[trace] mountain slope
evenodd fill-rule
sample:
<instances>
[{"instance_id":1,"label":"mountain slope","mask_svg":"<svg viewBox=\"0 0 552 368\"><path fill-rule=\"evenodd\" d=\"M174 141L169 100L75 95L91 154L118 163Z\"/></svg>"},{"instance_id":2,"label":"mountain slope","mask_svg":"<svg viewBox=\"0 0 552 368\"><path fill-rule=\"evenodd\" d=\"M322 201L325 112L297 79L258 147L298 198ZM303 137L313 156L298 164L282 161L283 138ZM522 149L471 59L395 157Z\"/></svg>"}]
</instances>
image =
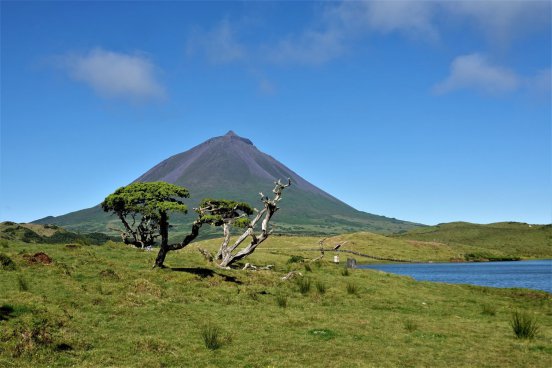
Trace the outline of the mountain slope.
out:
<instances>
[{"instance_id":1,"label":"mountain slope","mask_svg":"<svg viewBox=\"0 0 552 368\"><path fill-rule=\"evenodd\" d=\"M333 234L356 231L372 231L382 233L393 233L410 229L419 225L399 220L370 214L355 209L313 185L296 173L272 157L258 150L250 140L238 136L230 131L224 136L212 138L189 150L166 159L139 177L136 181L144 182L163 181L188 187L192 197L188 202L192 208L201 198L208 197L216 198L220 197L248 202L260 208L259 191L269 195L273 187L273 180L291 178L292 186L285 190L280 209L274 217L275 232L291 234ZM101 212L101 208L97 206L58 217L49 217L36 221L36 223L50 223L81 231L108 231L108 227L116 226L117 221ZM176 231L186 231L187 224L191 222L193 214L186 217L176 216L171 223L183 223L183 226L178 226ZM111 220L111 225L106 224Z\"/></svg>"}]
</instances>

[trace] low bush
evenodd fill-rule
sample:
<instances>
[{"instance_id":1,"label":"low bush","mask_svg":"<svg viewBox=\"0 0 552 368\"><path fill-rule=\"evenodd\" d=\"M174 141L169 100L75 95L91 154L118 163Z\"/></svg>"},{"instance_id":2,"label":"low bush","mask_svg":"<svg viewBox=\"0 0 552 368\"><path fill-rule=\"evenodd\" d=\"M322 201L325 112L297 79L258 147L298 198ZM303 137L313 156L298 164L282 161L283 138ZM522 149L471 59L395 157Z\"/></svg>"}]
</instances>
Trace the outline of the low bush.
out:
<instances>
[{"instance_id":1,"label":"low bush","mask_svg":"<svg viewBox=\"0 0 552 368\"><path fill-rule=\"evenodd\" d=\"M300 263L304 261L304 257L297 255L293 255L288 259L287 264L298 263Z\"/></svg>"},{"instance_id":2,"label":"low bush","mask_svg":"<svg viewBox=\"0 0 552 368\"><path fill-rule=\"evenodd\" d=\"M8 271L15 270L17 269L15 262L8 256L2 253L0 253L0 269Z\"/></svg>"}]
</instances>

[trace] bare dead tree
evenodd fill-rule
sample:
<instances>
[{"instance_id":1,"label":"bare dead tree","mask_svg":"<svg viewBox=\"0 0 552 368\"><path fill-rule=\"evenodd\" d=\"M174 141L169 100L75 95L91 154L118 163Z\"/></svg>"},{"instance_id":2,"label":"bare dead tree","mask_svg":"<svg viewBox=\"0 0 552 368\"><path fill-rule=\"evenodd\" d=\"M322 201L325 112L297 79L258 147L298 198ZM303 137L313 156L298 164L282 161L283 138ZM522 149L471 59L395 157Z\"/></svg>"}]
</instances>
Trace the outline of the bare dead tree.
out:
<instances>
[{"instance_id":1,"label":"bare dead tree","mask_svg":"<svg viewBox=\"0 0 552 368\"><path fill-rule=\"evenodd\" d=\"M217 253L214 257L204 249L199 250L208 261L214 261L219 267L226 268L253 253L258 246L269 237L272 232L269 228L269 223L273 215L279 208L277 205L282 197L282 191L292 184L290 178L285 185L279 180L275 182L275 186L273 190L274 196L272 199L259 192L264 207L260 210L254 209L245 203L236 202L225 200L205 200L201 203L205 205L205 211L202 215L206 222L223 227L223 240ZM231 230L233 226L246 228L233 244L230 244L231 234ZM250 238L249 244L241 250L237 250L240 246L247 238ZM246 217L255 213L253 220ZM256 232L256 227L260 223L260 231Z\"/></svg>"},{"instance_id":2,"label":"bare dead tree","mask_svg":"<svg viewBox=\"0 0 552 368\"><path fill-rule=\"evenodd\" d=\"M218 265L221 267L227 267L236 262L253 253L257 247L271 235L272 231L268 229L269 222L275 213L279 208L277 205L281 199L283 190L291 185L291 179L288 179L287 184L283 184L280 180L274 183L275 187L272 191L275 196L271 199L262 193L259 193L264 206L262 210L258 211L255 216L248 225L246 230L237 239L231 247L230 245L226 234L222 244L220 251L222 259ZM249 236L251 239L248 245L239 251L235 251ZM255 233L255 227L260 220L261 222L259 233Z\"/></svg>"}]
</instances>

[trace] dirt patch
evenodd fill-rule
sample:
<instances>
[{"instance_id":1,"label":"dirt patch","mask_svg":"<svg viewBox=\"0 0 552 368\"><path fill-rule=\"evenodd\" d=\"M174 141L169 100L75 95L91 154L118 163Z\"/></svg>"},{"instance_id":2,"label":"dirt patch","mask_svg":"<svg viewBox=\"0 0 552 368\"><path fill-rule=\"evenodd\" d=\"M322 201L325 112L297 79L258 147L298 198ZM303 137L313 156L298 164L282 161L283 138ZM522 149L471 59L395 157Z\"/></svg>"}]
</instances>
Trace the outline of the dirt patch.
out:
<instances>
[{"instance_id":1,"label":"dirt patch","mask_svg":"<svg viewBox=\"0 0 552 368\"><path fill-rule=\"evenodd\" d=\"M52 258L45 253L43 252L39 252L32 255L26 254L22 257L30 264L45 264L47 265L52 263Z\"/></svg>"}]
</instances>

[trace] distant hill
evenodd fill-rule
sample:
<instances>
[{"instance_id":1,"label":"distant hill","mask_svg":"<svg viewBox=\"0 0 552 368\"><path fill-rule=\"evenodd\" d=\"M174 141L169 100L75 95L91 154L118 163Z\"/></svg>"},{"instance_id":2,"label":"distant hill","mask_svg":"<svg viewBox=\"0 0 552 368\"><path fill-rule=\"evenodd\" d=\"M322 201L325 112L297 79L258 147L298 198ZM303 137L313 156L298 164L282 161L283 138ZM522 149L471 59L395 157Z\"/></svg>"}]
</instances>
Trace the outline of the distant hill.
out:
<instances>
[{"instance_id":1,"label":"distant hill","mask_svg":"<svg viewBox=\"0 0 552 368\"><path fill-rule=\"evenodd\" d=\"M98 245L103 244L109 240L119 241L121 238L111 237L102 233L97 233L79 234L68 231L55 225L43 225L22 223L22 224L7 221L0 223L0 239L4 239L14 241L19 241L27 243L37 243L58 244L77 243L91 245Z\"/></svg>"},{"instance_id":2,"label":"distant hill","mask_svg":"<svg viewBox=\"0 0 552 368\"><path fill-rule=\"evenodd\" d=\"M260 207L259 192L269 194L273 188L273 180L291 178L292 186L285 191L280 207L273 220L275 227L275 233L286 234L318 235L360 231L369 231L386 234L406 231L422 225L363 212L357 210L308 182L299 175L272 157L260 151L249 139L240 137L231 131L225 135L210 139L189 150L166 159L139 177L136 181L143 182L163 181L184 186L189 189L192 197L188 202L190 208L197 204L201 198L208 197L214 198L218 197L250 202L253 206ZM119 227L118 220L102 212L99 206L56 217L47 217L33 222L39 224L55 224L74 231L94 232L110 232L109 227ZM187 231L192 220L193 214L186 217L175 215L170 223L178 224L172 234Z\"/></svg>"},{"instance_id":3,"label":"distant hill","mask_svg":"<svg viewBox=\"0 0 552 368\"><path fill-rule=\"evenodd\" d=\"M500 252L506 255L516 255L524 257L552 257L552 225L533 225L515 222L505 222L482 225L464 222L454 222L410 230L406 233L392 236L399 239L406 239L442 243L454 246L470 246Z\"/></svg>"}]
</instances>

